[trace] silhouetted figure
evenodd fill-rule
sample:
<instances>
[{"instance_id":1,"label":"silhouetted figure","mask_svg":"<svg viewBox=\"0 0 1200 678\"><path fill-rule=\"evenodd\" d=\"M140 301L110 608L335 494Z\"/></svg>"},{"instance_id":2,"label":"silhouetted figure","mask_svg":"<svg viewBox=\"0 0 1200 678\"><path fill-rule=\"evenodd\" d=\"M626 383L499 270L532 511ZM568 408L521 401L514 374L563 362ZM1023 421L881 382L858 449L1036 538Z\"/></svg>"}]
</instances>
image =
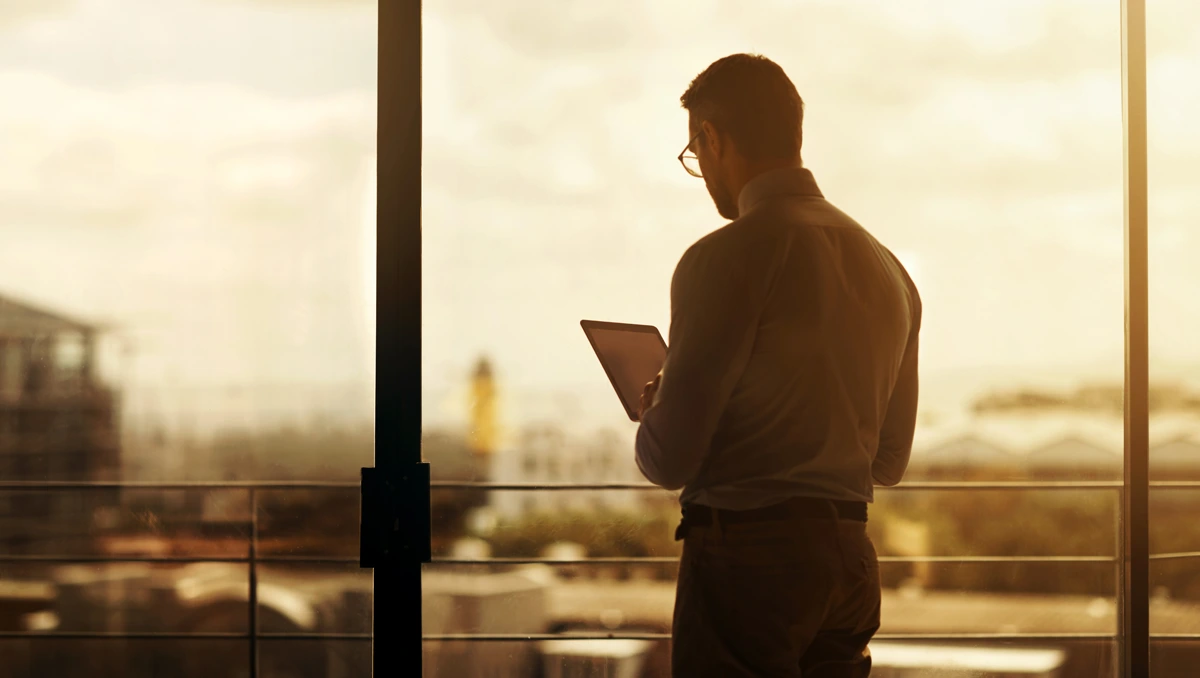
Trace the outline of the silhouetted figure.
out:
<instances>
[{"instance_id":1,"label":"silhouetted figure","mask_svg":"<svg viewBox=\"0 0 1200 678\"><path fill-rule=\"evenodd\" d=\"M894 485L903 477L911 451L918 397L917 355L921 305L917 289L899 261L860 225L826 201L801 159L803 101L780 66L761 56L736 54L713 63L693 81L680 100L689 113L690 140L680 158L686 170L703 179L720 215L734 221L700 239L681 257L672 282L669 348L662 374L646 387L637 445L638 466L652 483L682 491L683 518L675 537L685 540L674 615L673 675L681 677L867 676L871 670L868 643L880 624L880 585L877 556L866 532L867 504L873 500L873 484Z\"/></svg>"}]
</instances>

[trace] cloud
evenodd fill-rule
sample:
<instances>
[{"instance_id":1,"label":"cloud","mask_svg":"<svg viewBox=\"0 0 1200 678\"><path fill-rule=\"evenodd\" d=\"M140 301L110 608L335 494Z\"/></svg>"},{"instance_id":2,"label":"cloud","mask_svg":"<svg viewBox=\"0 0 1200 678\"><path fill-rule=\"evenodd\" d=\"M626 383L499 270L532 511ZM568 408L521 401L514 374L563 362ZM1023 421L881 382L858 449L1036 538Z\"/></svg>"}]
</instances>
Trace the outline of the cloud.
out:
<instances>
[{"instance_id":1,"label":"cloud","mask_svg":"<svg viewBox=\"0 0 1200 678\"><path fill-rule=\"evenodd\" d=\"M478 0L441 0L436 3L426 3L426 13L457 17L464 24L470 24L472 15L488 31L523 55L536 59L551 58L568 53L574 58L606 58L614 53L648 44L658 33L653 9L641 7L634 9L624 7L617 11L611 6L586 0L557 0L553 2L520 2L494 3ZM664 2L665 5L678 6L676 2Z\"/></svg>"},{"instance_id":2,"label":"cloud","mask_svg":"<svg viewBox=\"0 0 1200 678\"><path fill-rule=\"evenodd\" d=\"M426 89L427 152L436 158L429 169L433 177L452 164L472 180L456 188L470 195L510 192L549 201L581 199L576 187L561 181L553 155L569 151L599 193L628 192L638 183L683 185L674 157L683 141L683 117L674 100L689 78L715 57L738 50L762 51L782 61L809 102L807 157L831 189L850 192L855 185L898 200L948 199L987 204L1061 196L1073 201L1119 189L1121 156L1119 16L1088 2L1017 2L988 8L975 3L909 2L884 11L877 2L783 3L748 13L728 3L644 7L621 15L626 22L647 28L608 52L537 43L553 52L532 59L523 32L534 36L572 30L571 13L583 11L566 2L559 11L567 18L531 14L521 2L489 7L453 1L428 13L436 28L427 44ZM1163 161L1182 168L1200 145L1200 132L1183 125L1163 137ZM1195 49L1197 32L1161 22L1152 52ZM1158 69L1157 88L1181 103L1176 110L1188 110L1183 65ZM1200 63L1199 52L1182 61ZM670 25L678 34L660 32Z\"/></svg>"},{"instance_id":3,"label":"cloud","mask_svg":"<svg viewBox=\"0 0 1200 678\"><path fill-rule=\"evenodd\" d=\"M324 9L213 0L87 0L49 20L29 23L6 34L0 45L0 68L16 68L52 74L58 79L90 88L121 89L151 84L222 84L240 86L264 94L302 98L351 90L373 90L376 78L377 23L372 5L325 3Z\"/></svg>"},{"instance_id":4,"label":"cloud","mask_svg":"<svg viewBox=\"0 0 1200 678\"><path fill-rule=\"evenodd\" d=\"M19 230L22 246L0 252L0 290L29 291L53 304L154 332L159 342L138 358L148 376L176 370L182 380L361 379L363 344L357 322L362 290L358 276L364 177L363 158L374 150L374 100L368 95L329 96L303 101L277 98L226 86L147 86L121 92L91 90L36 74L0 72L0 86L14 103L0 111L0 146L7 150L0 171L0 225ZM141 325L144 316L160 318L150 329Z\"/></svg>"},{"instance_id":5,"label":"cloud","mask_svg":"<svg viewBox=\"0 0 1200 678\"><path fill-rule=\"evenodd\" d=\"M456 332L493 337L501 358L528 364L504 330L512 312L527 326L567 328L582 308L605 309L614 317L662 318L664 301L651 294L628 297L629 289L665 290L677 252L717 223L700 182L690 182L674 161L686 133L676 97L694 75L715 58L737 51L761 51L784 64L809 103L805 157L829 196L893 246L920 254L931 314L927 341L933 367L1009 361L1043 363L1103 359L1120 346L1122 149L1118 14L1089 2L1038 2L991 5L951 2L780 2L749 13L731 3L653 3L612 11L633 28L613 32L606 48L558 40L586 23L568 3L554 20L528 12L529 3L439 5L429 13L435 25L426 42L426 293L445 303L429 306L430 361L449 360ZM1181 122L1191 109L1183 65L1200 63L1195 29L1152 24L1154 59L1177 55L1178 65L1162 68L1156 91L1168 91ZM1154 167L1160 187L1187 183L1200 133L1180 126ZM530 368L546 379L569 371L568 359L542 353ZM1200 207L1181 187L1171 189L1173 224ZM571 185L557 168L563 153L582 161L584 181ZM1158 344L1166 352L1188 352L1185 340ZM1200 325L1194 310L1180 324ZM1196 277L1179 269L1178 281Z\"/></svg>"},{"instance_id":6,"label":"cloud","mask_svg":"<svg viewBox=\"0 0 1200 678\"><path fill-rule=\"evenodd\" d=\"M0 30L22 23L50 16L61 15L75 4L75 0L5 0L0 5Z\"/></svg>"}]
</instances>

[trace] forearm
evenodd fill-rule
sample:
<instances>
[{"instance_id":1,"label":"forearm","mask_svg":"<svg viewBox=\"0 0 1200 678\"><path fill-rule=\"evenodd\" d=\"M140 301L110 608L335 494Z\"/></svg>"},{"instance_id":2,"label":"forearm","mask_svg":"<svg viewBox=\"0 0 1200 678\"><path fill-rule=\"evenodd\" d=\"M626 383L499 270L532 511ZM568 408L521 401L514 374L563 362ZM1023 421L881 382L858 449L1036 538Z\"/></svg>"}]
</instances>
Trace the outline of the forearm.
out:
<instances>
[{"instance_id":1,"label":"forearm","mask_svg":"<svg viewBox=\"0 0 1200 678\"><path fill-rule=\"evenodd\" d=\"M672 450L663 446L661 437L655 431L656 426L643 422L637 433L635 447L637 464L644 477L652 483L668 490L680 489L693 479L702 460L699 455L693 454L686 450Z\"/></svg>"},{"instance_id":2,"label":"forearm","mask_svg":"<svg viewBox=\"0 0 1200 678\"><path fill-rule=\"evenodd\" d=\"M872 465L872 476L877 485L892 486L900 482L909 464L915 432L919 397L918 354L918 343L915 336L910 341L895 387L891 396L881 430L877 453Z\"/></svg>"},{"instance_id":3,"label":"forearm","mask_svg":"<svg viewBox=\"0 0 1200 678\"><path fill-rule=\"evenodd\" d=\"M894 486L900 482L906 470L911 452L911 448L903 450L881 450L872 464L872 475L874 483L879 486L889 487Z\"/></svg>"}]
</instances>

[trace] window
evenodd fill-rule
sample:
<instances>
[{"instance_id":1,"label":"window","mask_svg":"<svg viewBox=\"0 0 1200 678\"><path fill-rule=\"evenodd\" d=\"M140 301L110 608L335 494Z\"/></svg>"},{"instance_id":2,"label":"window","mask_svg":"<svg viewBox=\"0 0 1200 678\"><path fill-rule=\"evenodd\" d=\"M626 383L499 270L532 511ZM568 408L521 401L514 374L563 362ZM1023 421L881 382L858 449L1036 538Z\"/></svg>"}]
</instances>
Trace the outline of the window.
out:
<instances>
[{"instance_id":1,"label":"window","mask_svg":"<svg viewBox=\"0 0 1200 678\"><path fill-rule=\"evenodd\" d=\"M369 676L372 577L358 568L359 468L371 465L373 442L373 170L376 147L377 12L374 2L116 1L0 3L0 88L7 92L0 116L0 222L6 225L0 264L0 455L19 466L0 476L0 672L7 676Z\"/></svg>"},{"instance_id":2,"label":"window","mask_svg":"<svg viewBox=\"0 0 1200 678\"><path fill-rule=\"evenodd\" d=\"M1118 675L1120 609L1135 603L1119 597L1123 375L1123 231L1121 6L1109 3L834 3L689 6L679 10L635 4L526 13L511 5L425 3L423 226L426 390L440 392L465 373L479 342L504 374L521 374L520 382L495 384L509 405L503 426L513 430L553 419L568 439L619 426L626 451L633 428L621 420L610 387L578 336L578 317L648 322L667 330L669 284L674 263L690 243L719 224L701 183L683 174L674 159L685 140L686 118L673 102L692 77L715 58L736 51L760 51L782 63L807 101L805 159L827 195L895 250L917 281L929 310L922 337L924 393L917 446L907 486L880 492L870 523L884 559L885 607L878 665L899 671L913 651L926 651L931 663L908 668L920 675L959 662L964 643L988 658L981 675L998 675L1034 655L1058 675ZM613 555L599 536L620 521L597 502L588 510L537 525L502 525L493 539L512 557L535 557L540 544L582 534L590 556ZM669 536L678 508L664 492L636 490L654 514L639 549L668 560L678 551ZM536 632L570 622L527 616L528 626L504 628L426 615L426 634ZM599 573L578 596L613 608L632 587ZM460 642L426 642L427 665L442 667L448 653L470 653ZM1004 490L949 489L937 483L1014 483ZM515 316L543 337L534 345L509 330ZM627 451L613 476L638 478ZM670 594L652 624L668 630ZM596 619L596 603L580 602L575 615ZM985 635L966 641L952 637L966 628ZM499 563L478 581L508 574Z\"/></svg>"},{"instance_id":3,"label":"window","mask_svg":"<svg viewBox=\"0 0 1200 678\"><path fill-rule=\"evenodd\" d=\"M492 478L530 443L555 460L570 445L616 430L617 449L629 450L631 431L576 327L582 315L667 324L669 275L679 252L718 222L701 187L674 162L685 123L673 100L689 79L717 55L761 50L784 64L809 103L805 155L827 194L899 252L926 295L926 404L910 483L881 495L871 521L885 559L885 630L874 647L878 670L919 675L962 663L961 645L970 646L984 676L1036 662L1050 675L1116 675L1117 654L1136 650L1137 638L1117 638L1117 612L1148 608L1148 591L1120 599L1119 493L1140 493L1113 480L1077 481L1072 461L1103 478L1120 440L1119 405L1154 406L1155 473L1189 459L1187 410L1190 386L1147 392L1121 385L1122 214L1119 2L903 2L546 4L425 2L423 205L396 187L399 143L389 137L376 192L373 157L375 120L376 9L369 3L116 0L0 11L0 84L8 95L0 115L0 222L24 225L19 244L0 248L0 425L17 479L0 478L0 499L14 510L0 524L0 579L41 609L18 614L19 631L0 630L0 649L13 676L167 671L175 675L367 675L372 579L356 567L357 467L369 465L373 441L375 200L385 222L423 210L424 248L412 248L417 228L378 245L385 261L424 260L423 429L466 439L465 388L480 350L495 357L500 420L493 454L454 453L454 466L433 458L436 562L423 570L426 675L571 671L599 663L649 671L663 662L673 573L675 497L639 484L545 485L528 499L553 510L472 523L499 562L465 564L445 556L480 507L517 490ZM1152 3L1150 40L1151 160L1164 168L1152 186L1153 239L1156 371L1181 374L1188 358L1187 209L1192 6L1179 0ZM58 487L38 480L29 463L46 449L52 337L96 329L95 370L83 391L96 449L121 475ZM1153 532L1156 630L1182 618L1183 635L1155 638L1155 672L1171 676L1191 643L1190 532ZM1154 488L1155 516L1191 516L1189 480L1161 480ZM90 507L96 530L46 530L40 519L53 507ZM459 633L520 634L522 642L470 643L445 638ZM639 478L627 452L613 457L613 478ZM1124 0L1137 47L1143 0ZM1135 254L1129 308L1145 310ZM979 493L935 484L970 480L998 488ZM382 352L400 344L389 322L379 323ZM981 635L954 642L944 632L973 624ZM1135 83L1148 74L1134 51L1127 59ZM611 639L562 644L562 631ZM394 421L380 421L381 440L396 441ZM1129 149L1135 165L1144 146L1133 131ZM1128 234L1144 235L1135 204ZM381 394L404 376L380 374ZM1146 354L1133 346L1134 382ZM997 468L1015 485L994 485ZM381 82L400 90L394 69Z\"/></svg>"},{"instance_id":4,"label":"window","mask_svg":"<svg viewBox=\"0 0 1200 678\"><path fill-rule=\"evenodd\" d=\"M1182 27L1195 21L1196 8L1185 2L1159 0L1147 3L1147 55L1146 92L1148 113L1149 315L1149 473L1152 483L1149 499L1150 598L1151 676L1183 675L1194 669L1187 659L1198 647L1200 620L1178 611L1194 607L1200 534L1183 515L1193 515L1200 502L1200 449L1190 423L1195 420L1198 386L1192 365L1196 363L1195 327L1198 319L1196 305L1185 291L1193 286L1197 270L1186 255L1195 237L1193 224L1200 205L1189 188L1200 176L1193 160L1200 152L1200 142L1190 121L1200 112L1200 102L1192 87L1185 86L1200 68L1200 39Z\"/></svg>"}]
</instances>

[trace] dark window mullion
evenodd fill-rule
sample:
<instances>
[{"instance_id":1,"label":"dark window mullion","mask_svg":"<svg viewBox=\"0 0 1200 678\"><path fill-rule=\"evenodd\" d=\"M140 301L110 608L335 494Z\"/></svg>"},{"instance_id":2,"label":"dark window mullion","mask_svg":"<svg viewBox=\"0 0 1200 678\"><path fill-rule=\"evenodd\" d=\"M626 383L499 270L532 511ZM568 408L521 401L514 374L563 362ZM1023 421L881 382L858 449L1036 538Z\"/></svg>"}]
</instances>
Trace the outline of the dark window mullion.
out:
<instances>
[{"instance_id":1,"label":"dark window mullion","mask_svg":"<svg viewBox=\"0 0 1200 678\"><path fill-rule=\"evenodd\" d=\"M1149 670L1148 414L1148 221L1145 0L1122 0L1122 77L1124 140L1125 268L1125 433L1124 484L1122 513L1123 573L1121 591L1121 674L1130 678L1148 678Z\"/></svg>"},{"instance_id":2,"label":"dark window mullion","mask_svg":"<svg viewBox=\"0 0 1200 678\"><path fill-rule=\"evenodd\" d=\"M393 488L402 488L420 462L421 411L421 129L421 0L389 0L378 3L377 244L375 463L380 480ZM418 676L422 674L421 605L421 562L415 559L376 566L374 573L373 676Z\"/></svg>"}]
</instances>

